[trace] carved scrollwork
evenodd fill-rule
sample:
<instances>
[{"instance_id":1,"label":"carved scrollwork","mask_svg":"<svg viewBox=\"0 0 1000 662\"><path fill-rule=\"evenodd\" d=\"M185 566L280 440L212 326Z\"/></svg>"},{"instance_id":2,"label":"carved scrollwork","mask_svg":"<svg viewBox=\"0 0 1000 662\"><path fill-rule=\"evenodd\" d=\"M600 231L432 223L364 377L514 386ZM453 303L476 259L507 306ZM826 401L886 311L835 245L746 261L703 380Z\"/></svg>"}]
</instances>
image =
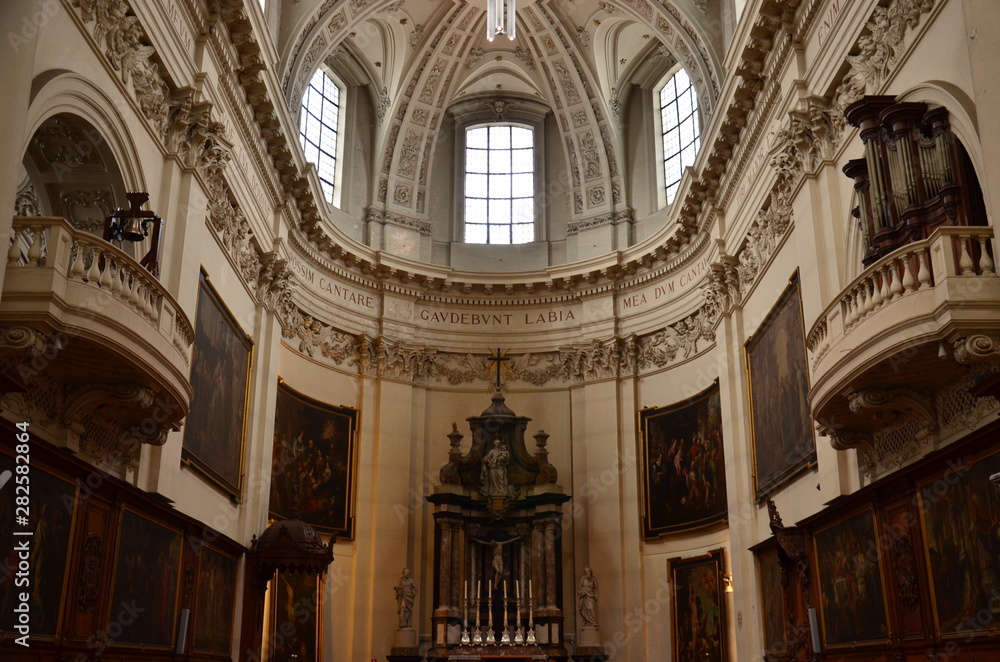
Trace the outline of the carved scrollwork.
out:
<instances>
[{"instance_id":1,"label":"carved scrollwork","mask_svg":"<svg viewBox=\"0 0 1000 662\"><path fill-rule=\"evenodd\" d=\"M998 358L1000 354L1000 336L992 336L984 334L973 334L953 341L953 354L956 361L963 364L970 364Z\"/></svg>"}]
</instances>

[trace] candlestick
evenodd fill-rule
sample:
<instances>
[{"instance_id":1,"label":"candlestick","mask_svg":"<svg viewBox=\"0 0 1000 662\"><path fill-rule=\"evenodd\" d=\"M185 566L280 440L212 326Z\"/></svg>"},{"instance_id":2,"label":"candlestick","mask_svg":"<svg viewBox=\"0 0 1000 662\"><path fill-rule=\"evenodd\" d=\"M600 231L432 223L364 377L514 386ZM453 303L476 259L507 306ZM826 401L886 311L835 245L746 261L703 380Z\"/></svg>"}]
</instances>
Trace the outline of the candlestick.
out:
<instances>
[{"instance_id":1,"label":"candlestick","mask_svg":"<svg viewBox=\"0 0 1000 662\"><path fill-rule=\"evenodd\" d=\"M528 631L525 639L525 643L529 644L536 644L536 639L533 627L533 604L530 595L530 589L531 585L529 579L529 594L528 609L529 613L528 624Z\"/></svg>"},{"instance_id":2,"label":"candlestick","mask_svg":"<svg viewBox=\"0 0 1000 662\"><path fill-rule=\"evenodd\" d=\"M461 644L469 644L471 641L468 629L468 618L467 609L468 605L467 586L467 581L466 584L466 595L463 601L463 628L461 634Z\"/></svg>"},{"instance_id":3,"label":"candlestick","mask_svg":"<svg viewBox=\"0 0 1000 662\"><path fill-rule=\"evenodd\" d=\"M516 626L514 640L514 644L519 645L524 643L524 637L522 629L521 614L521 601L519 596L515 601L516 609Z\"/></svg>"},{"instance_id":4,"label":"candlestick","mask_svg":"<svg viewBox=\"0 0 1000 662\"><path fill-rule=\"evenodd\" d=\"M505 594L503 601L503 628L501 638L501 644L507 645L511 644L511 638L508 625L508 601ZM506 581L504 581L504 588L506 593Z\"/></svg>"},{"instance_id":5,"label":"candlestick","mask_svg":"<svg viewBox=\"0 0 1000 662\"><path fill-rule=\"evenodd\" d=\"M481 602L480 598L477 594L475 605L476 615L475 631L473 632L472 643L476 645L482 645L482 635L480 626L481 620L480 622Z\"/></svg>"},{"instance_id":6,"label":"candlestick","mask_svg":"<svg viewBox=\"0 0 1000 662\"><path fill-rule=\"evenodd\" d=\"M491 580L489 580L488 588L490 589L488 600L488 622L486 638L486 644L495 644L496 642L493 627L492 599L491 594Z\"/></svg>"}]
</instances>

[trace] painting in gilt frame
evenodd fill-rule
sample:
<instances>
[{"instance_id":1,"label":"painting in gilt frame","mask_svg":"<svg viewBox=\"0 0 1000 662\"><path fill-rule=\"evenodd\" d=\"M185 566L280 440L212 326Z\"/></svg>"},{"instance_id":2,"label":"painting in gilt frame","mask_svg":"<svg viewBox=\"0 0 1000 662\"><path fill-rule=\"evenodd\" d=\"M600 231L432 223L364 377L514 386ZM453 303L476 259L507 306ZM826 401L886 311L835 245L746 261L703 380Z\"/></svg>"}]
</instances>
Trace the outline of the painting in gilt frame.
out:
<instances>
[{"instance_id":1,"label":"painting in gilt frame","mask_svg":"<svg viewBox=\"0 0 1000 662\"><path fill-rule=\"evenodd\" d=\"M18 593L27 592L30 617L31 640L52 638L56 635L66 579L68 554L72 533L76 499L76 486L72 483L33 466L30 473L30 495L24 484L17 482L14 458L0 453L0 473L11 471L13 475L0 502L0 548L3 552L0 565L0 632L15 632L15 607L19 604ZM31 530L31 562L26 587L15 586L13 572L18 566L18 553L15 549L15 498L19 496L30 496L30 528L16 527L20 531Z\"/></svg>"},{"instance_id":2,"label":"painting in gilt frame","mask_svg":"<svg viewBox=\"0 0 1000 662\"><path fill-rule=\"evenodd\" d=\"M352 409L327 405L306 397L280 382L277 395L269 511L272 518L283 519L290 516L294 498L293 487L299 487L299 518L313 526L320 532L333 534L342 539L353 539L353 500L357 411Z\"/></svg>"},{"instance_id":3,"label":"painting in gilt frame","mask_svg":"<svg viewBox=\"0 0 1000 662\"><path fill-rule=\"evenodd\" d=\"M779 655L785 653L785 609L781 575L781 568L779 563L777 547L773 546L768 549L762 551L757 554L757 560L760 584L761 600L761 613L765 652Z\"/></svg>"},{"instance_id":4,"label":"painting in gilt frame","mask_svg":"<svg viewBox=\"0 0 1000 662\"><path fill-rule=\"evenodd\" d=\"M700 557L683 559L677 558L668 560L668 569L671 585L672 638L674 647L673 659L677 662L725 662L727 655L725 605L722 582L724 563L722 548Z\"/></svg>"},{"instance_id":5,"label":"painting in gilt frame","mask_svg":"<svg viewBox=\"0 0 1000 662\"><path fill-rule=\"evenodd\" d=\"M809 388L808 369L801 308L799 280L797 271L790 280L787 288L760 327L746 343L745 350L748 375L755 491L758 502L781 487L801 471L816 464L816 449L807 397Z\"/></svg>"},{"instance_id":6,"label":"painting in gilt frame","mask_svg":"<svg viewBox=\"0 0 1000 662\"><path fill-rule=\"evenodd\" d=\"M996 489L989 481L990 476L1000 471L1000 453L995 452L979 459L965 458L960 462L949 462L948 468L918 486L918 490L935 624L942 637L969 637L978 632L983 633L996 626L1000 576L1000 505Z\"/></svg>"},{"instance_id":7,"label":"painting in gilt frame","mask_svg":"<svg viewBox=\"0 0 1000 662\"><path fill-rule=\"evenodd\" d=\"M242 330L210 284L203 271L200 281L196 327L191 363L191 380L193 395L190 412L186 420L182 454L184 462L202 472L228 494L238 499L242 491L247 405L253 342Z\"/></svg>"},{"instance_id":8,"label":"painting in gilt frame","mask_svg":"<svg viewBox=\"0 0 1000 662\"><path fill-rule=\"evenodd\" d=\"M119 626L121 634L115 638L115 643L138 644L155 647L168 647L172 645L176 628L175 620L179 589L182 534L177 531L150 520L126 508L121 514L113 586L112 608L109 618ZM118 619L121 605L128 605L138 616Z\"/></svg>"},{"instance_id":9,"label":"painting in gilt frame","mask_svg":"<svg viewBox=\"0 0 1000 662\"><path fill-rule=\"evenodd\" d=\"M321 623L320 604L318 599L319 581L315 575L297 572L286 572L278 571L273 582L273 602L271 606L271 618L269 644L271 651L270 660L296 660L296 662L318 662L321 649L321 629L317 624Z\"/></svg>"},{"instance_id":10,"label":"painting in gilt frame","mask_svg":"<svg viewBox=\"0 0 1000 662\"><path fill-rule=\"evenodd\" d=\"M819 599L824 640L827 647L836 648L843 646L851 647L865 643L888 643L890 635L888 628L885 595L879 555L879 544L876 536L877 526L874 513L870 508L816 532L814 539L815 559L818 572Z\"/></svg>"},{"instance_id":11,"label":"painting in gilt frame","mask_svg":"<svg viewBox=\"0 0 1000 662\"><path fill-rule=\"evenodd\" d=\"M227 654L231 653L233 621L235 617L238 563L237 559L222 553L204 544L199 552L196 610L193 643L193 650Z\"/></svg>"},{"instance_id":12,"label":"painting in gilt frame","mask_svg":"<svg viewBox=\"0 0 1000 662\"><path fill-rule=\"evenodd\" d=\"M717 382L708 389L682 402L667 407L646 409L640 412L640 425L642 432L641 463L644 511L643 524L644 538L648 540L668 533L694 530L725 521L728 513L719 388Z\"/></svg>"}]
</instances>

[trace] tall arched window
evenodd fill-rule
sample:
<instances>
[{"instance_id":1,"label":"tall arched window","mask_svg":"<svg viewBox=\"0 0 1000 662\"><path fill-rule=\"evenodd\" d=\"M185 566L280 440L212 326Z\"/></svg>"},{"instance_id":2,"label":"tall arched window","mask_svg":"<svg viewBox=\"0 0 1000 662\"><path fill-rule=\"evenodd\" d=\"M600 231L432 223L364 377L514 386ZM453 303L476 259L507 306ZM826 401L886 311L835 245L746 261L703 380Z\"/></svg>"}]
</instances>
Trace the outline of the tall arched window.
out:
<instances>
[{"instance_id":1,"label":"tall arched window","mask_svg":"<svg viewBox=\"0 0 1000 662\"><path fill-rule=\"evenodd\" d=\"M465 241L469 243L490 244L517 244L535 241L534 194L534 137L532 128L516 125L490 125L473 127L466 130L465 177Z\"/></svg>"},{"instance_id":2,"label":"tall arched window","mask_svg":"<svg viewBox=\"0 0 1000 662\"><path fill-rule=\"evenodd\" d=\"M306 160L315 164L323 192L328 202L337 206L339 198L338 186L340 175L337 165L341 148L339 138L342 125L340 121L341 88L326 71L320 68L314 74L304 95L300 115L300 137Z\"/></svg>"},{"instance_id":3,"label":"tall arched window","mask_svg":"<svg viewBox=\"0 0 1000 662\"><path fill-rule=\"evenodd\" d=\"M671 204L678 188L685 168L693 165L700 143L700 129L698 115L698 102L696 93L690 79L685 70L681 68L668 80L660 90L659 99L662 140L663 170L663 182L666 198L666 204Z\"/></svg>"}]
</instances>

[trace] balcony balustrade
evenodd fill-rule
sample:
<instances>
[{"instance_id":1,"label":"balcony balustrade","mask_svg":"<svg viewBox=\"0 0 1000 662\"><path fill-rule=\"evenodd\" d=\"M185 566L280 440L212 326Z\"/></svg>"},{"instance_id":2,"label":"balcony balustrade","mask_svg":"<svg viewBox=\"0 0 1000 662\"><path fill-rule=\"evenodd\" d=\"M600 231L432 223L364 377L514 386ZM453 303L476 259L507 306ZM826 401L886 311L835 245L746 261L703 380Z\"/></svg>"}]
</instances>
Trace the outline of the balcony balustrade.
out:
<instances>
[{"instance_id":1,"label":"balcony balustrade","mask_svg":"<svg viewBox=\"0 0 1000 662\"><path fill-rule=\"evenodd\" d=\"M986 412L996 407L996 400L976 391L976 384L1000 371L993 359L1000 359L1000 284L993 257L991 226L940 226L925 240L908 243L874 262L830 304L806 335L811 367L810 407L821 433L829 435L836 449L858 448L865 471L881 473L947 441L951 435L976 424Z\"/></svg>"},{"instance_id":2,"label":"balcony balustrade","mask_svg":"<svg viewBox=\"0 0 1000 662\"><path fill-rule=\"evenodd\" d=\"M0 305L0 365L3 369L1 406L11 414L33 423L33 428L49 436L51 441L116 467L136 466L140 443L163 444L169 431L178 428L188 411L192 393L188 377L193 331L190 321L164 286L134 259L100 237L75 229L63 218L15 217Z\"/></svg>"}]
</instances>

